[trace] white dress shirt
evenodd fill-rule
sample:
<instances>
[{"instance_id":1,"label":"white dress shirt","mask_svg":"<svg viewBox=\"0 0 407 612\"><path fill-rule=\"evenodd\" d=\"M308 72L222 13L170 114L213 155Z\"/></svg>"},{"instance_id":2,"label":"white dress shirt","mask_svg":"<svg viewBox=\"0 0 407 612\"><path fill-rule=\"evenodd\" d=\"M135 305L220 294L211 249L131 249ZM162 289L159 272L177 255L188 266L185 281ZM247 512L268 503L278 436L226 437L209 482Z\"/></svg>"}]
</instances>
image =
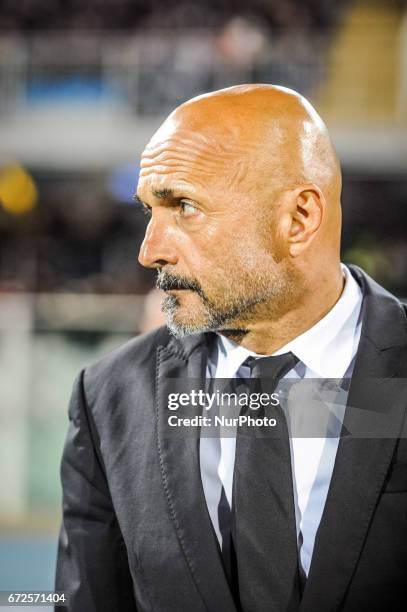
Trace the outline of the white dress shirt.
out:
<instances>
[{"instance_id":1,"label":"white dress shirt","mask_svg":"<svg viewBox=\"0 0 407 612\"><path fill-rule=\"evenodd\" d=\"M291 351L300 361L284 378L342 378L351 376L360 336L361 326L360 314L362 301L361 289L347 268L342 266L345 277L345 285L339 300L327 314L311 328L274 353L276 355ZM299 557L302 569L308 575L317 531L322 515L330 483L340 437L291 437L290 443ZM235 437L200 437L200 466L203 488L210 517L221 547L222 539L219 526L218 509L223 488L230 509L232 505L232 489L236 442ZM250 378L249 368L242 363L250 356L259 356L219 334L207 364L207 378L231 379L235 377ZM339 418L343 419L344 409Z\"/></svg>"}]
</instances>

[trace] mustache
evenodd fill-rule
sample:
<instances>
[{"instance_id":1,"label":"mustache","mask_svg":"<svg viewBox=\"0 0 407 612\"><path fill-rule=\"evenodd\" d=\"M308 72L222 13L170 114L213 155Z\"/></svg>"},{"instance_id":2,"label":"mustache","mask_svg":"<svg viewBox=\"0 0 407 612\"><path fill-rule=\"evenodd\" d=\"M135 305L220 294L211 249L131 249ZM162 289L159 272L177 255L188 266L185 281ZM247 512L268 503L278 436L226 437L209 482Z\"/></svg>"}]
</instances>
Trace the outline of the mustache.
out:
<instances>
[{"instance_id":1,"label":"mustache","mask_svg":"<svg viewBox=\"0 0 407 612\"><path fill-rule=\"evenodd\" d=\"M158 270L157 275L156 284L156 288L160 289L164 291L175 290L189 290L197 292L202 298L204 295L201 285L195 280L185 277L179 276L166 272L162 270Z\"/></svg>"}]
</instances>

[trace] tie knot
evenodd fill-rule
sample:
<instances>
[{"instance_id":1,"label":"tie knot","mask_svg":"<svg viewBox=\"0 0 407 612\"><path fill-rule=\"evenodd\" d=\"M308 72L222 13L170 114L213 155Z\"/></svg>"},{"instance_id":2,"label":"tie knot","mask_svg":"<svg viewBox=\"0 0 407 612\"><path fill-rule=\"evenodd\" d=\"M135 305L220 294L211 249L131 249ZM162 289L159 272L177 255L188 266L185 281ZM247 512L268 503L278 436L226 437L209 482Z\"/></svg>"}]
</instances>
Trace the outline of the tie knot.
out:
<instances>
[{"instance_id":1,"label":"tie knot","mask_svg":"<svg viewBox=\"0 0 407 612\"><path fill-rule=\"evenodd\" d=\"M263 379L273 379L274 381L278 381L282 378L292 369L293 369L298 361L298 359L291 351L280 355L258 358L250 357L246 360L246 364L250 367L251 378Z\"/></svg>"}]
</instances>

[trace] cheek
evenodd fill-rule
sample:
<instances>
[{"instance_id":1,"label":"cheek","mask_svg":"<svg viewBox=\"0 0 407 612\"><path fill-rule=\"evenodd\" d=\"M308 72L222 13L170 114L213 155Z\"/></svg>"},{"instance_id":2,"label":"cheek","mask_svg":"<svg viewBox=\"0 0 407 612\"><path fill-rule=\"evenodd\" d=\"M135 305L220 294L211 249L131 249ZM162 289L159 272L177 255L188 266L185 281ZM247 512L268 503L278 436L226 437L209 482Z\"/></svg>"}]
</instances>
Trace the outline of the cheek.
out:
<instances>
[{"instance_id":1,"label":"cheek","mask_svg":"<svg viewBox=\"0 0 407 612\"><path fill-rule=\"evenodd\" d=\"M192 235L183 238L178 244L182 250L183 267L185 267L185 273L197 279L204 286L210 286L215 279L239 278L244 273L254 273L274 263L271 233L264 231L260 231L256 220L251 216L249 219L235 218L228 220L222 220L222 224L213 224L203 232L197 232Z\"/></svg>"},{"instance_id":2,"label":"cheek","mask_svg":"<svg viewBox=\"0 0 407 612\"><path fill-rule=\"evenodd\" d=\"M239 240L234 239L231 243L228 250L229 258L233 257L233 265L239 268L254 272L274 264L274 250L271 235L261 236L258 231L250 231L250 228L243 228L242 234Z\"/></svg>"},{"instance_id":3,"label":"cheek","mask_svg":"<svg viewBox=\"0 0 407 612\"><path fill-rule=\"evenodd\" d=\"M180 263L186 274L199 280L206 277L219 267L225 259L226 254L230 248L223 233L198 232L185 238L179 243Z\"/></svg>"}]
</instances>

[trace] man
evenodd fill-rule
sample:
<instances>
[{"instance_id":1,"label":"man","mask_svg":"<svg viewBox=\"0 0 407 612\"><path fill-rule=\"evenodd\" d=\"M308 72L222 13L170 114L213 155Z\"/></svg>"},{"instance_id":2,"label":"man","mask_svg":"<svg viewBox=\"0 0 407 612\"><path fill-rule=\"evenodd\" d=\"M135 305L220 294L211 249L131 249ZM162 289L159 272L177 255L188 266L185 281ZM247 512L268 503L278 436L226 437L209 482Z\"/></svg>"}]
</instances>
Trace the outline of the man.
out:
<instances>
[{"instance_id":1,"label":"man","mask_svg":"<svg viewBox=\"0 0 407 612\"><path fill-rule=\"evenodd\" d=\"M140 264L158 270L157 286L166 292L163 304L168 326L134 340L85 370L77 380L70 407L71 423L63 459L64 519L61 531L56 586L70 594L70 611L125 611L304 612L403 610L407 572L407 448L402 431L407 402L403 377L407 377L406 314L403 306L359 269L340 265L341 172L327 129L309 102L291 90L265 85L233 87L193 99L175 110L157 131L143 153L137 196L151 217L140 252ZM351 379L346 411L338 412L339 431L287 436L288 413L275 412L282 435L255 439L238 432L236 437L206 437L201 426L182 436L172 436L167 402L173 380L255 378L265 376L276 382L288 379Z\"/></svg>"}]
</instances>

